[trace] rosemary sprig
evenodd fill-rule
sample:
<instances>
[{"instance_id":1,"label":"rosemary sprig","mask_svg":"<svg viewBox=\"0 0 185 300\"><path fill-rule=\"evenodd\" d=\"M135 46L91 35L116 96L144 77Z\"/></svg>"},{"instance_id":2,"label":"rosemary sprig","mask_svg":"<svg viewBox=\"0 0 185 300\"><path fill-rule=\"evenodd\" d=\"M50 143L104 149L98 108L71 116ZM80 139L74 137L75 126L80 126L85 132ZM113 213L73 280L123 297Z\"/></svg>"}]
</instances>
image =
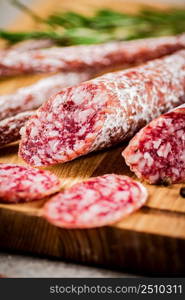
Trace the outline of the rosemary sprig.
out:
<instances>
[{"instance_id":1,"label":"rosemary sprig","mask_svg":"<svg viewBox=\"0 0 185 300\"><path fill-rule=\"evenodd\" d=\"M61 12L53 13L45 19L39 17L29 8L28 8L17 0L12 0L13 4L20 9L31 16L35 21L44 24L44 31L18 32L12 32L4 30L0 30L0 37L10 43L14 43L25 40L33 39L51 39L55 41L55 43L63 46L81 44L89 44L100 43L113 40L128 40L155 36L159 36L177 34L185 31L185 9L173 9L165 11L153 10L146 8L146 7L134 15L130 14L126 14L106 9L101 10L89 17L75 12Z\"/></svg>"},{"instance_id":2,"label":"rosemary sprig","mask_svg":"<svg viewBox=\"0 0 185 300\"><path fill-rule=\"evenodd\" d=\"M50 31L41 31L23 32L14 32L2 30L0 30L0 38L1 38L9 42L10 43L15 43L26 40L33 39L45 39L60 40L62 37L63 36L57 33L58 32Z\"/></svg>"},{"instance_id":3,"label":"rosemary sprig","mask_svg":"<svg viewBox=\"0 0 185 300\"><path fill-rule=\"evenodd\" d=\"M79 28L85 27L89 28L89 18L74 12L67 12L65 13L54 13L44 20L44 22L52 26L60 26L68 29L71 28Z\"/></svg>"},{"instance_id":4,"label":"rosemary sprig","mask_svg":"<svg viewBox=\"0 0 185 300\"><path fill-rule=\"evenodd\" d=\"M0 30L0 38L1 38L7 41L11 44L13 44L22 41L33 39L49 39L54 40L56 44L64 46L76 45L85 44L91 44L102 43L110 40L110 35L107 35L103 33L101 34L97 34L97 31L92 30L87 28L73 28L67 30L63 33L59 33L55 31L44 31L22 32L12 32L8 31Z\"/></svg>"}]
</instances>

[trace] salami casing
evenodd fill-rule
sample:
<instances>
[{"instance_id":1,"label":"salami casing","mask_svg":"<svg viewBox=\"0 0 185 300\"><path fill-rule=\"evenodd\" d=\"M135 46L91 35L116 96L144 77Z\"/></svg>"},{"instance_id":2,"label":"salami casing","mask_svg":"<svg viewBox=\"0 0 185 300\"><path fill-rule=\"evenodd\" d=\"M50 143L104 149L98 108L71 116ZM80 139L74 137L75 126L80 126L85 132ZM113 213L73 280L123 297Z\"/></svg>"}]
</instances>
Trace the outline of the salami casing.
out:
<instances>
[{"instance_id":1,"label":"salami casing","mask_svg":"<svg viewBox=\"0 0 185 300\"><path fill-rule=\"evenodd\" d=\"M154 120L138 132L134 138L132 139L127 147L123 152L123 156L126 162L138 177L152 184L167 184L185 182L185 104L165 114Z\"/></svg>"},{"instance_id":2,"label":"salami casing","mask_svg":"<svg viewBox=\"0 0 185 300\"><path fill-rule=\"evenodd\" d=\"M47 39L39 39L41 40L35 39L30 39L32 40L23 41L19 42L12 46L8 49L6 50L11 51L22 52L32 50L47 48L49 48L55 45L56 44L53 40Z\"/></svg>"},{"instance_id":3,"label":"salami casing","mask_svg":"<svg viewBox=\"0 0 185 300\"><path fill-rule=\"evenodd\" d=\"M100 72L104 72L108 69L126 67L166 55L170 54L178 50L185 48L185 34L178 36L155 38L124 42L115 42L98 45L63 47L65 48L55 47L48 49L39 49L19 52L15 55L14 51L7 52L0 60L0 76L11 76L25 73L46 72L79 72L91 70L93 69L95 73Z\"/></svg>"},{"instance_id":4,"label":"salami casing","mask_svg":"<svg viewBox=\"0 0 185 300\"><path fill-rule=\"evenodd\" d=\"M48 171L36 169L19 165L13 164L8 164L0 163L0 202L7 203L11 203L26 202L41 199L56 192L60 190L61 183L59 179L55 175Z\"/></svg>"},{"instance_id":5,"label":"salami casing","mask_svg":"<svg viewBox=\"0 0 185 300\"><path fill-rule=\"evenodd\" d=\"M16 56L18 52L19 53L27 51L39 49L48 48L54 45L54 41L47 39L37 40L31 39L33 40L29 40L16 43L16 44L6 48L0 49L0 61L5 57L12 56Z\"/></svg>"},{"instance_id":6,"label":"salami casing","mask_svg":"<svg viewBox=\"0 0 185 300\"><path fill-rule=\"evenodd\" d=\"M78 84L91 78L92 76L90 72L86 72L78 73L70 72L68 73L63 73L51 76L40 80L36 83L30 86L24 87L19 89L12 94L4 95L0 95L0 120L13 116L21 112L31 110L37 109L41 104L51 96L60 91L62 88L72 86Z\"/></svg>"},{"instance_id":7,"label":"salami casing","mask_svg":"<svg viewBox=\"0 0 185 300\"><path fill-rule=\"evenodd\" d=\"M43 215L49 222L57 226L68 228L89 228L98 227L114 223L119 221L124 217L130 214L137 209L138 209L147 201L147 191L141 183L137 182L126 176L110 174L103 176L92 178L84 182L76 184L62 193L58 194L45 204Z\"/></svg>"},{"instance_id":8,"label":"salami casing","mask_svg":"<svg viewBox=\"0 0 185 300\"><path fill-rule=\"evenodd\" d=\"M15 116L7 118L1 121L0 122L0 147L2 147L6 145L7 144L11 143L20 139L20 130L25 124L28 119L35 114L35 111L28 111L17 114L16 116Z\"/></svg>"},{"instance_id":9,"label":"salami casing","mask_svg":"<svg viewBox=\"0 0 185 300\"><path fill-rule=\"evenodd\" d=\"M65 89L45 103L37 112L36 116L30 118L25 127L21 129L22 139L19 152L21 156L28 164L37 166L48 165L71 160L75 158L93 151L109 147L127 139L133 136L136 131L161 114L183 103L185 99L185 50L181 50L175 54L167 57L152 61L142 66L114 73L110 73L92 80L88 81L77 86Z\"/></svg>"}]
</instances>

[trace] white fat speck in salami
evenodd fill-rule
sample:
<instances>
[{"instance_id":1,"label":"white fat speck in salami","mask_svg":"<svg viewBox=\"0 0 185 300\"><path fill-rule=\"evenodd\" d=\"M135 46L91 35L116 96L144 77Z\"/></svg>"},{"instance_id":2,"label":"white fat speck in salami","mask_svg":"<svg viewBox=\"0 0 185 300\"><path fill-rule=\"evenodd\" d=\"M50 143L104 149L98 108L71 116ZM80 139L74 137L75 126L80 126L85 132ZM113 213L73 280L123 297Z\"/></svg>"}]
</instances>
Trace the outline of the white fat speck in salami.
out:
<instances>
[{"instance_id":1,"label":"white fat speck in salami","mask_svg":"<svg viewBox=\"0 0 185 300\"><path fill-rule=\"evenodd\" d=\"M37 112L35 116L31 117L22 131L22 137L19 152L20 156L30 165L38 166L54 164L71 160L87 153L109 147L132 137L136 131L161 114L185 102L185 50L181 50L175 54L156 60L150 62L142 66L118 72L106 74L102 76L73 87L65 89L47 101L43 105Z\"/></svg>"},{"instance_id":2,"label":"white fat speck in salami","mask_svg":"<svg viewBox=\"0 0 185 300\"><path fill-rule=\"evenodd\" d=\"M45 204L43 215L49 222L57 226L67 228L89 228L98 227L114 223L119 221L124 217L130 214L141 207L146 202L148 194L147 191L143 185L126 176L111 174L93 178L91 178L84 182L78 183L63 192L53 197L50 201Z\"/></svg>"},{"instance_id":3,"label":"white fat speck in salami","mask_svg":"<svg viewBox=\"0 0 185 300\"><path fill-rule=\"evenodd\" d=\"M60 190L61 184L59 179L55 175L48 171L36 169L29 167L13 164L8 164L0 163L0 202L7 203L13 203L26 202L41 199L56 192Z\"/></svg>"},{"instance_id":4,"label":"white fat speck in salami","mask_svg":"<svg viewBox=\"0 0 185 300\"><path fill-rule=\"evenodd\" d=\"M45 72L43 73L54 72L79 72L93 70L95 73L100 72L104 72L108 69L126 67L170 54L178 50L185 48L185 35L183 34L178 36L174 36L144 39L140 40L117 42L113 42L97 45L91 45L67 47L54 47L47 49L40 49L25 51L9 51L2 56L0 62L0 76L9 76L26 73Z\"/></svg>"},{"instance_id":5,"label":"white fat speck in salami","mask_svg":"<svg viewBox=\"0 0 185 300\"><path fill-rule=\"evenodd\" d=\"M123 152L123 156L127 164L130 166L131 170L135 172L138 177L152 184L168 184L185 182L185 104L184 104L167 113L154 120L138 132Z\"/></svg>"}]
</instances>

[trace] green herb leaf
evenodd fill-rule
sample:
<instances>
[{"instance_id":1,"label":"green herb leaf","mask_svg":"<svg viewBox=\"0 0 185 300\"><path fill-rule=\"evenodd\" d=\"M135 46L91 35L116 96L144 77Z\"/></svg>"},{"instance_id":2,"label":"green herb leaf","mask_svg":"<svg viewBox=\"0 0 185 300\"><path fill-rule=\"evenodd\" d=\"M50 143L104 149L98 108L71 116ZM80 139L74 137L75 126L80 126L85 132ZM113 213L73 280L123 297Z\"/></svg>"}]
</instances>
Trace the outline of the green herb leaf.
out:
<instances>
[{"instance_id":1,"label":"green herb leaf","mask_svg":"<svg viewBox=\"0 0 185 300\"><path fill-rule=\"evenodd\" d=\"M13 0L14 5L23 11L28 14L38 22L45 24L44 31L22 32L11 32L3 30L0 30L0 38L12 43L30 39L52 39L58 44L62 46L70 45L89 44L101 43L113 40L128 40L149 37L154 37L168 35L178 34L185 31L185 9L173 9L165 11L156 10L152 10L145 7L136 14L130 14L122 13L111 10L105 9L97 11L93 16L85 16L81 14L73 12L61 12L53 13L45 19L43 19L38 16L31 10L17 0Z\"/></svg>"}]
</instances>

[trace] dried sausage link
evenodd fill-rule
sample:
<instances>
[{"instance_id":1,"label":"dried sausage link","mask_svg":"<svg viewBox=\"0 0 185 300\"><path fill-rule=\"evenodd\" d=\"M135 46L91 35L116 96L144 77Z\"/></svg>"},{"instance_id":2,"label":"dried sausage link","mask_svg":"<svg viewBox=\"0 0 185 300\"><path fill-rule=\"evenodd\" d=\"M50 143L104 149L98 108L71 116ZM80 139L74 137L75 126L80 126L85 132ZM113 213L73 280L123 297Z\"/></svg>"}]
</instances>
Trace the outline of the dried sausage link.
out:
<instances>
[{"instance_id":1,"label":"dried sausage link","mask_svg":"<svg viewBox=\"0 0 185 300\"><path fill-rule=\"evenodd\" d=\"M0 76L11 76L26 73L33 73L42 72L46 73L51 72L79 72L93 70L96 74L99 72L104 72L107 70L126 67L145 62L149 60L161 57L165 55L171 54L178 50L185 49L185 34L181 34L183 35L156 38L152 38L132 41L112 42L99 45L64 47L56 47L45 49L39 49L19 52L15 51L10 51L1 56L0 61Z\"/></svg>"},{"instance_id":2,"label":"dried sausage link","mask_svg":"<svg viewBox=\"0 0 185 300\"><path fill-rule=\"evenodd\" d=\"M38 166L54 164L71 160L87 153L109 147L130 138L142 127L161 114L185 102L185 50L182 50L172 55L156 60L154 60L142 66L114 73L110 73L70 88L64 89L58 94L54 96L41 107L37 112L36 116L31 117L25 126L21 130L22 139L19 152L21 156L28 164Z\"/></svg>"}]
</instances>

